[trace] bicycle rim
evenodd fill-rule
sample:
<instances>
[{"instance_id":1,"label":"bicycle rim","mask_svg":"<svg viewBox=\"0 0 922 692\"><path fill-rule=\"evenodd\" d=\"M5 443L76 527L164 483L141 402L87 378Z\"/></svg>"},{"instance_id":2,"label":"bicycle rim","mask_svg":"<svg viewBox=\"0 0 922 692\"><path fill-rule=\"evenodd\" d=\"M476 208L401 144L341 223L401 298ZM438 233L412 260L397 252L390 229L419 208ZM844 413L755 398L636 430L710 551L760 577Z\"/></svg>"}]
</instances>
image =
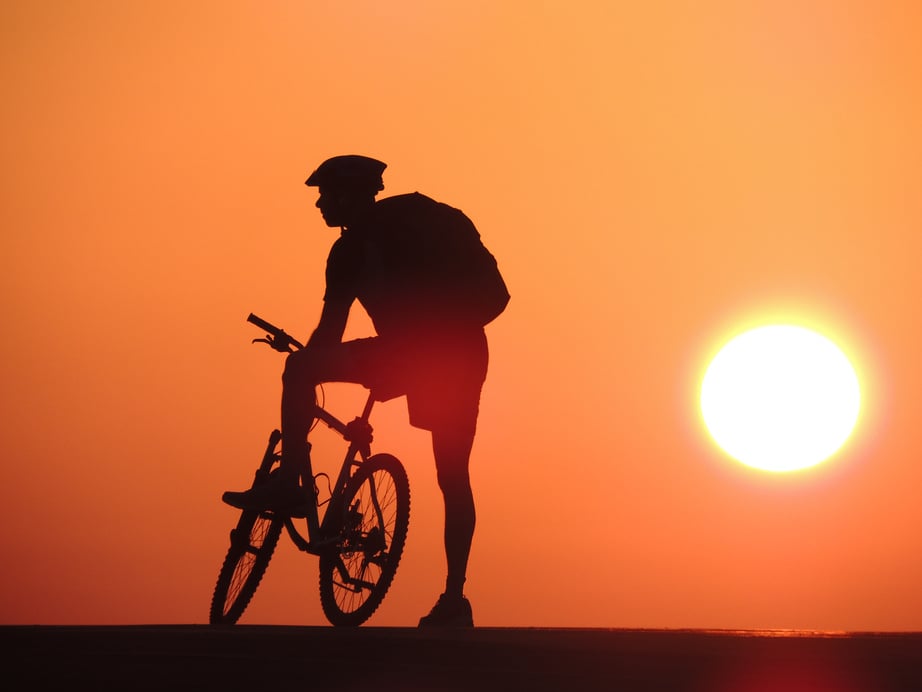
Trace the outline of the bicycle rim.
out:
<instances>
[{"instance_id":1,"label":"bicycle rim","mask_svg":"<svg viewBox=\"0 0 922 692\"><path fill-rule=\"evenodd\" d=\"M241 515L236 527L231 533L231 544L219 573L212 600L210 614L210 624L234 624L239 619L251 600L267 568L280 536L283 521L271 515L245 511Z\"/></svg>"},{"instance_id":2,"label":"bicycle rim","mask_svg":"<svg viewBox=\"0 0 922 692\"><path fill-rule=\"evenodd\" d=\"M320 556L320 597L324 613L332 624L342 626L357 626L366 621L380 605L395 575L404 546L409 523L410 495L406 472L398 460L390 455L380 454L372 457L360 467L347 487L341 504L340 539L335 549Z\"/></svg>"}]
</instances>

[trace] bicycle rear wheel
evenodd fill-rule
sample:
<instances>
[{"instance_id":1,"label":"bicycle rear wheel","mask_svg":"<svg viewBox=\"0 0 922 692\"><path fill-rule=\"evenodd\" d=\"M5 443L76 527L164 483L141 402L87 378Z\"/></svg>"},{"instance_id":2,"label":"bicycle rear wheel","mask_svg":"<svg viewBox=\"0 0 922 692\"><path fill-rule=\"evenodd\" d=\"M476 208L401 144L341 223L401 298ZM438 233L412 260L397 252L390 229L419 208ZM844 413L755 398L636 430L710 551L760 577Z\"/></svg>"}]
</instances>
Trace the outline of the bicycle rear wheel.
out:
<instances>
[{"instance_id":1,"label":"bicycle rear wheel","mask_svg":"<svg viewBox=\"0 0 922 692\"><path fill-rule=\"evenodd\" d=\"M235 529L231 533L231 544L219 574L211 603L210 624L235 624L250 602L267 568L280 536L284 521L275 515L250 511L243 511Z\"/></svg>"},{"instance_id":2,"label":"bicycle rear wheel","mask_svg":"<svg viewBox=\"0 0 922 692\"><path fill-rule=\"evenodd\" d=\"M395 575L404 546L408 529L410 506L410 494L407 474L398 459L386 453L371 457L360 467L347 486L339 506L340 539L334 548L320 556L320 597L323 610L329 621L335 626L358 626L367 620L381 603Z\"/></svg>"}]
</instances>

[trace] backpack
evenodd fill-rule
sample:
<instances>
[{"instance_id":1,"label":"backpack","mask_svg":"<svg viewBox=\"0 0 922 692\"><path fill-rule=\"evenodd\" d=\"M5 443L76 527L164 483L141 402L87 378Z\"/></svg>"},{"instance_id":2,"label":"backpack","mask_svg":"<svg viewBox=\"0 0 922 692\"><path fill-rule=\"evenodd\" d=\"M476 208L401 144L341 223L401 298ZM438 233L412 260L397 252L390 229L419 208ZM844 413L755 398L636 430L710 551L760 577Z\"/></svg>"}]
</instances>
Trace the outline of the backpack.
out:
<instances>
[{"instance_id":1,"label":"backpack","mask_svg":"<svg viewBox=\"0 0 922 692\"><path fill-rule=\"evenodd\" d=\"M385 230L394 253L393 260L412 284L416 302L431 314L441 315L453 322L481 327L491 322L505 310L510 296L496 260L483 244L475 226L463 212L418 193L412 193L383 199L376 203L376 216L381 228Z\"/></svg>"}]
</instances>

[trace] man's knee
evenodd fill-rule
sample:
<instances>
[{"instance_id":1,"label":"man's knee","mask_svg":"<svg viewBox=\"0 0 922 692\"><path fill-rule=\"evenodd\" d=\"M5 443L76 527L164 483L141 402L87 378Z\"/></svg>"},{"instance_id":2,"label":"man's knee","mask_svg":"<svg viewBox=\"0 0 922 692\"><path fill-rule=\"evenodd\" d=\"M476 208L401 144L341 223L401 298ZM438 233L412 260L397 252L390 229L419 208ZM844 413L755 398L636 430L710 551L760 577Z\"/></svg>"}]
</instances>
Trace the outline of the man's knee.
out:
<instances>
[{"instance_id":1,"label":"man's knee","mask_svg":"<svg viewBox=\"0 0 922 692\"><path fill-rule=\"evenodd\" d=\"M433 448L435 459L438 483L444 493L466 493L470 492L469 464L474 435L472 430L456 427L449 430L433 431Z\"/></svg>"},{"instance_id":2,"label":"man's knee","mask_svg":"<svg viewBox=\"0 0 922 692\"><path fill-rule=\"evenodd\" d=\"M316 358L307 350L293 352L287 357L282 377L283 386L287 388L304 388L316 386L320 381Z\"/></svg>"},{"instance_id":3,"label":"man's knee","mask_svg":"<svg viewBox=\"0 0 922 692\"><path fill-rule=\"evenodd\" d=\"M433 449L437 464L444 458L448 464L453 464L462 459L466 469L472 448L475 435L476 421L454 421L449 424L439 426L432 430Z\"/></svg>"}]
</instances>

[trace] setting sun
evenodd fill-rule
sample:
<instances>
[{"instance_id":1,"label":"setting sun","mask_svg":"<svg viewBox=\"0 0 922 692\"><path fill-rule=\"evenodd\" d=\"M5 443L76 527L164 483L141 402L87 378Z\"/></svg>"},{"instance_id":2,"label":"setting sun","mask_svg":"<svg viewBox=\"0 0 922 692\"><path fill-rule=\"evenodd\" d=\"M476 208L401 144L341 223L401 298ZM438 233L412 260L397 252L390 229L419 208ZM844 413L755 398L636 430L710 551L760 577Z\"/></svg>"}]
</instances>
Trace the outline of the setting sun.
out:
<instances>
[{"instance_id":1,"label":"setting sun","mask_svg":"<svg viewBox=\"0 0 922 692\"><path fill-rule=\"evenodd\" d=\"M707 428L718 445L732 457L749 466L776 472L792 471L812 466L826 459L839 449L850 434L857 420L860 402L860 389L855 371L842 351L827 338L805 328L786 325L773 325L750 330L734 338L723 347L708 367L701 386L701 410Z\"/></svg>"}]
</instances>

